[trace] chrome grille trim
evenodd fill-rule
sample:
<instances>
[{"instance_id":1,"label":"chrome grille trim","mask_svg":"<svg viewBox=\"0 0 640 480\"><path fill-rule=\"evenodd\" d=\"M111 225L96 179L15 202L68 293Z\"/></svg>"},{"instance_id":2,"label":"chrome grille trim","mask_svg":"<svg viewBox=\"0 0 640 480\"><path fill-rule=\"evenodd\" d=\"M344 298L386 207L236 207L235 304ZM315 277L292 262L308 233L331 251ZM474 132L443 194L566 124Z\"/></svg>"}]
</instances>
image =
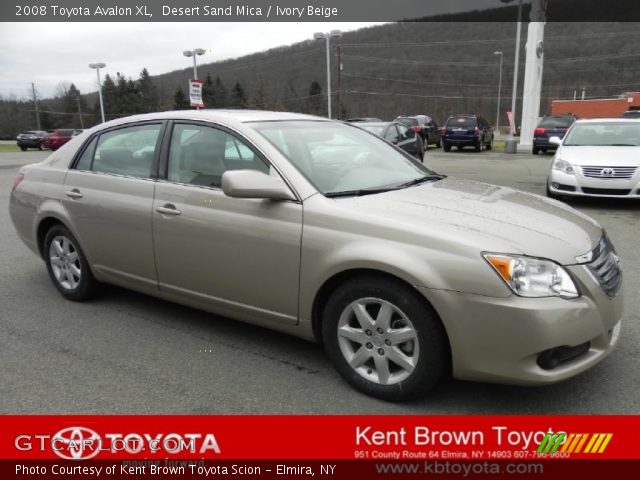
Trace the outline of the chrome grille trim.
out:
<instances>
[{"instance_id":1,"label":"chrome grille trim","mask_svg":"<svg viewBox=\"0 0 640 480\"><path fill-rule=\"evenodd\" d=\"M605 234L601 239L597 246L591 253L591 262L586 264L586 266L606 295L613 297L618 293L622 284L622 273L619 264L619 260L617 256L613 245Z\"/></svg>"},{"instance_id":2,"label":"chrome grille trim","mask_svg":"<svg viewBox=\"0 0 640 480\"><path fill-rule=\"evenodd\" d=\"M629 179L633 177L637 169L635 166L581 166L583 176L591 178L608 179Z\"/></svg>"}]
</instances>

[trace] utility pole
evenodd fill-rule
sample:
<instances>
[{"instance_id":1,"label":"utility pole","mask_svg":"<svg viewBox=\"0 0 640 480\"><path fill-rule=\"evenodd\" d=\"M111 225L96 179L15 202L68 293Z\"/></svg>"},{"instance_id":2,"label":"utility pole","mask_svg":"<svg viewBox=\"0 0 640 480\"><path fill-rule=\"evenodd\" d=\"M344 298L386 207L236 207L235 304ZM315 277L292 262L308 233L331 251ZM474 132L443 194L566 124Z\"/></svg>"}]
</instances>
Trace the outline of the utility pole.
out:
<instances>
[{"instance_id":1,"label":"utility pole","mask_svg":"<svg viewBox=\"0 0 640 480\"><path fill-rule=\"evenodd\" d=\"M83 119L82 114L81 107L80 98L78 95L76 98L78 108L78 112L80 121L81 129L84 129Z\"/></svg>"},{"instance_id":2,"label":"utility pole","mask_svg":"<svg viewBox=\"0 0 640 480\"><path fill-rule=\"evenodd\" d=\"M341 115L342 109L341 111L342 99L342 73L341 50L341 45L339 42L337 45L337 53L338 73L337 71L338 77L337 83L338 91L338 104L337 119L341 119Z\"/></svg>"},{"instance_id":3,"label":"utility pole","mask_svg":"<svg viewBox=\"0 0 640 480\"><path fill-rule=\"evenodd\" d=\"M41 125L38 107L38 105L35 88L34 83L32 83L32 89L33 99L35 107L36 118L37 122L37 126L38 130L41 130Z\"/></svg>"}]
</instances>

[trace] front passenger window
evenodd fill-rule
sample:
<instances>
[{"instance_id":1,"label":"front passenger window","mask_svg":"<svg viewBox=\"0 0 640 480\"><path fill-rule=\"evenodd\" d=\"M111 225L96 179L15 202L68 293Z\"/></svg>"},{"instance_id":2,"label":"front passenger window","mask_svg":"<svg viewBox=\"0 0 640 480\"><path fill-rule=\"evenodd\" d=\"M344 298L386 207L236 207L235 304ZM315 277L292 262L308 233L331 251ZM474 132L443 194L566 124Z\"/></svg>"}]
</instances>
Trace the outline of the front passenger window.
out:
<instances>
[{"instance_id":1,"label":"front passenger window","mask_svg":"<svg viewBox=\"0 0 640 480\"><path fill-rule=\"evenodd\" d=\"M270 168L249 147L236 137L220 129L198 125L176 124L173 129L169 156L168 175L168 180L180 183L220 188L222 176L226 170L250 169L268 173Z\"/></svg>"}]
</instances>

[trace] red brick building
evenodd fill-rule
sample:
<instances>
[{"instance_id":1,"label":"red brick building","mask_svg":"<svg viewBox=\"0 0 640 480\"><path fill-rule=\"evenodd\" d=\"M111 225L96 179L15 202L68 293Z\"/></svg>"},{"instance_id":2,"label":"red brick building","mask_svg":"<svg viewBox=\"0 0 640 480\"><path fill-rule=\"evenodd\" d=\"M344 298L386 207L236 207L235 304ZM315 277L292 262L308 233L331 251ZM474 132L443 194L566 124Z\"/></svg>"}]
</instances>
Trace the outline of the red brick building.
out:
<instances>
[{"instance_id":1,"label":"red brick building","mask_svg":"<svg viewBox=\"0 0 640 480\"><path fill-rule=\"evenodd\" d=\"M640 110L640 92L627 92L617 98L603 99L573 100L556 100L552 101L551 114L558 115L571 113L575 115L579 118L590 118L621 117L623 113L628 110Z\"/></svg>"}]
</instances>

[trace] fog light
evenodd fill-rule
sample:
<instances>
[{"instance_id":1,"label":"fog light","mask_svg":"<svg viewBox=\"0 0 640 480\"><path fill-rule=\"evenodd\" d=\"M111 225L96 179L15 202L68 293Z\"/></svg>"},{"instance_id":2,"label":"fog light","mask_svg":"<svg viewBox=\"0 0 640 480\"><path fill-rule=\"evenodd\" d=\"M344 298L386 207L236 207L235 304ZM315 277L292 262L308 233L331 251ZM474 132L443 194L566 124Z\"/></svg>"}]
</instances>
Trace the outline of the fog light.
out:
<instances>
[{"instance_id":1,"label":"fog light","mask_svg":"<svg viewBox=\"0 0 640 480\"><path fill-rule=\"evenodd\" d=\"M556 182L552 182L551 185L554 189L558 189L559 188L559 184Z\"/></svg>"}]
</instances>

